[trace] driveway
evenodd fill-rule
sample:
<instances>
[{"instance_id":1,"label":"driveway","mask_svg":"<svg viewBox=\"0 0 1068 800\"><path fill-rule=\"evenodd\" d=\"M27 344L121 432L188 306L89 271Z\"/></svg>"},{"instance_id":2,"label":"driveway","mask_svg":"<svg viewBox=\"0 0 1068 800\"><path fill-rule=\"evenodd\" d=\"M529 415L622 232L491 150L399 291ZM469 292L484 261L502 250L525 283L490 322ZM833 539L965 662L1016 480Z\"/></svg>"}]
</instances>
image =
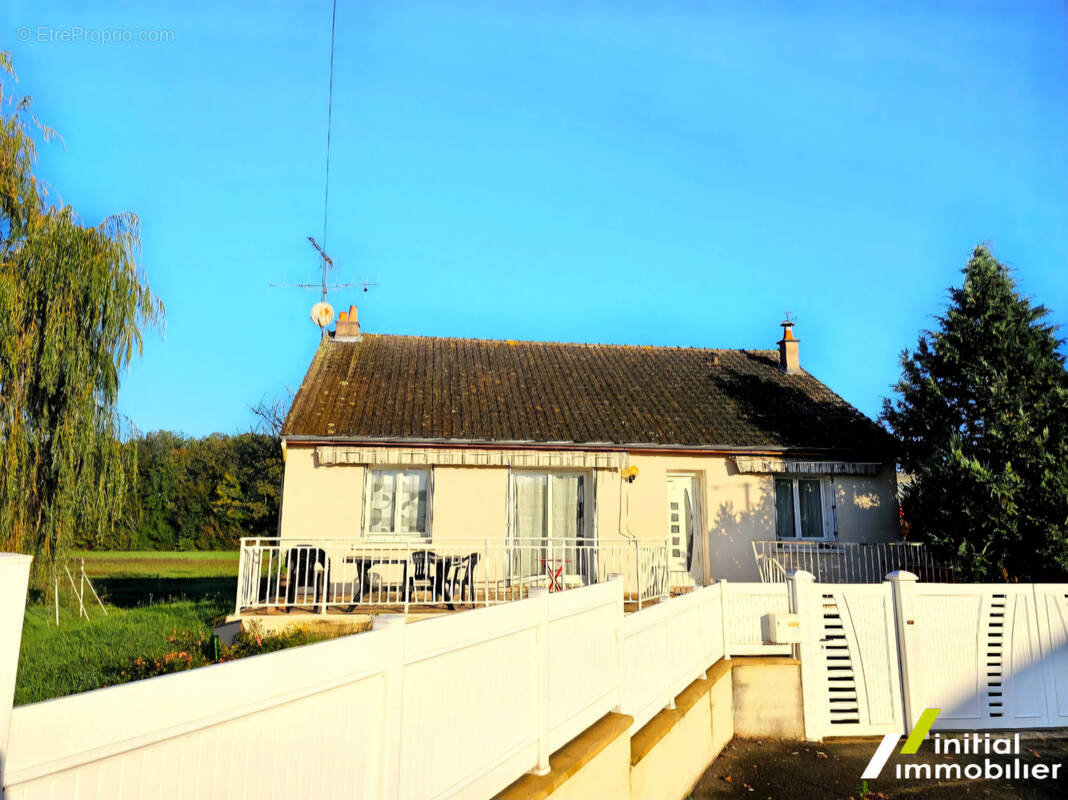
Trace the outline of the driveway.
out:
<instances>
[{"instance_id":1,"label":"driveway","mask_svg":"<svg viewBox=\"0 0 1068 800\"><path fill-rule=\"evenodd\" d=\"M826 798L863 800L895 800L899 798L949 798L1064 799L1068 794L1068 732L1022 732L1020 761L1026 765L1061 763L1058 780L936 780L898 779L894 777L896 763L905 757L891 758L880 777L863 786L860 777L879 743L879 739L832 740L818 744L766 739L762 740L734 739L703 775L692 793L693 800L710 800L714 798L763 798L778 800L822 800ZM920 763L981 764L986 756L935 756L928 740L914 758ZM1015 757L994 756L998 761Z\"/></svg>"}]
</instances>

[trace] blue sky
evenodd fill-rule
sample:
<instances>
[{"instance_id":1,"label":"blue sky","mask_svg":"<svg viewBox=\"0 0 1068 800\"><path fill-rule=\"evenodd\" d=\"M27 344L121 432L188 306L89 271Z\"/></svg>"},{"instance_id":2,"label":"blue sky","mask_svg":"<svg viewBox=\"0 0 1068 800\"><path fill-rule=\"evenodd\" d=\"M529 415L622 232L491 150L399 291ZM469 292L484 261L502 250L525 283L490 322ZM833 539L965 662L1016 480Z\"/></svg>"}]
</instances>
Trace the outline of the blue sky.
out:
<instances>
[{"instance_id":1,"label":"blue sky","mask_svg":"<svg viewBox=\"0 0 1068 800\"><path fill-rule=\"evenodd\" d=\"M907 2L791 3L338 2L328 247L336 262L335 280L371 279L379 288L330 296L336 308L358 303L363 330L387 333L750 348L774 348L785 309L797 315L802 365L868 414L875 415L898 374L897 354L933 322L975 243L989 241L999 259L1016 267L1020 289L1053 309L1053 322L1068 323L1068 7L1062 2ZM249 404L297 389L319 337L308 315L316 293L268 288L268 282L318 280L316 256L304 237L322 235L330 2L39 3L7 0L2 39L39 116L62 134L66 145L42 146L39 173L90 223L121 210L141 216L144 269L168 311L165 336L152 335L122 384L119 407L142 430L169 428L195 434L246 429ZM164 43L85 41L93 31L171 31Z\"/></svg>"}]
</instances>

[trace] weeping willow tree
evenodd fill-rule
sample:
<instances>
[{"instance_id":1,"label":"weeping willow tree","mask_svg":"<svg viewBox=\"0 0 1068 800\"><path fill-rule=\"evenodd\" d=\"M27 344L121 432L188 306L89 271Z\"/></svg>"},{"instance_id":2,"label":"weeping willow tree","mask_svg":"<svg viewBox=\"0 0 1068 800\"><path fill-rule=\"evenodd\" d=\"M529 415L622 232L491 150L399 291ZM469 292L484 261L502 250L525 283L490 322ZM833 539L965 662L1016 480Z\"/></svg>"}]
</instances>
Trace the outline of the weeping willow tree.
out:
<instances>
[{"instance_id":1,"label":"weeping willow tree","mask_svg":"<svg viewBox=\"0 0 1068 800\"><path fill-rule=\"evenodd\" d=\"M9 53L0 54L0 550L34 554L36 570L50 572L77 532L104 543L121 527L136 455L134 448L121 442L116 404L121 372L141 349L143 328L162 323L163 307L150 291L136 260L139 252L138 221L132 214L117 214L94 226L83 224L71 208L50 200L45 185L33 176L37 138L47 141L55 135L31 114L31 99L11 97L10 86L16 80Z\"/></svg>"}]
</instances>

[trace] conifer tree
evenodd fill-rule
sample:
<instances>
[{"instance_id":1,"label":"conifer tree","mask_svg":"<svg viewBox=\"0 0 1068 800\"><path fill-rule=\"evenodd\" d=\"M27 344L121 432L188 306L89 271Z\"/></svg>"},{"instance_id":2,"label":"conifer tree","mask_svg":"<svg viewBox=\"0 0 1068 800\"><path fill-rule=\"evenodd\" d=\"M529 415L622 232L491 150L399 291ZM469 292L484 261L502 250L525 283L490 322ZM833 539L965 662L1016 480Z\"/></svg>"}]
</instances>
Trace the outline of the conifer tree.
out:
<instances>
[{"instance_id":1,"label":"conifer tree","mask_svg":"<svg viewBox=\"0 0 1068 800\"><path fill-rule=\"evenodd\" d=\"M911 537L931 543L938 552L953 559L967 578L975 580L1063 581L1068 573L1068 377L1055 326L1044 321L1050 311L1020 296L1008 269L997 261L986 246L978 246L963 271L963 286L950 289L951 301L936 330L923 332L914 352L902 352L902 378L895 386L896 398L884 400L882 419L902 443L901 467L914 478L905 489L902 506Z\"/></svg>"}]
</instances>

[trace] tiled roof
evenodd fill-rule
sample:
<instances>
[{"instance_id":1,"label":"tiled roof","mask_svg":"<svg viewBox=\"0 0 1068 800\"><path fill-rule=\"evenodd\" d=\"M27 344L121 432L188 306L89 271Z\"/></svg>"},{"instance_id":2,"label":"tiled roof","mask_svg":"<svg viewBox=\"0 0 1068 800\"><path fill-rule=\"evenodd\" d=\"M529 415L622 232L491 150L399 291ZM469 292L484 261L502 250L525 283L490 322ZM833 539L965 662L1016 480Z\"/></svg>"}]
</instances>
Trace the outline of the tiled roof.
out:
<instances>
[{"instance_id":1,"label":"tiled roof","mask_svg":"<svg viewBox=\"0 0 1068 800\"><path fill-rule=\"evenodd\" d=\"M890 439L880 428L807 372L787 375L778 368L778 352L765 350L731 350L505 341L364 334L361 341L322 341L285 422L282 436L366 440L434 440L587 444L600 443L661 446L706 446L837 451L877 460L891 449Z\"/></svg>"}]
</instances>

